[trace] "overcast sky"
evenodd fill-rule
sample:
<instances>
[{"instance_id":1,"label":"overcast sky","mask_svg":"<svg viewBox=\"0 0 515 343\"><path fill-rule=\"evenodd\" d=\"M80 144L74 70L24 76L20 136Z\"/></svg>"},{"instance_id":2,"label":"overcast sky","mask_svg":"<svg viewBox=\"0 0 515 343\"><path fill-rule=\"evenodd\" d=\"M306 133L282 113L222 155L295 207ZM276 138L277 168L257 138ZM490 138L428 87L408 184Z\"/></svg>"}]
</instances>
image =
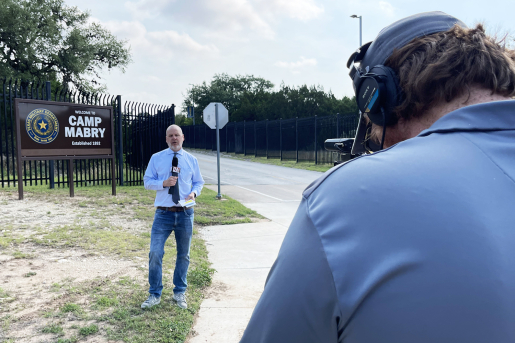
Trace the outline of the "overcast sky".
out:
<instances>
[{"instance_id":1,"label":"overcast sky","mask_svg":"<svg viewBox=\"0 0 515 343\"><path fill-rule=\"evenodd\" d=\"M351 84L346 66L347 58L359 47L359 19L349 18L354 14L362 16L362 27L363 43L373 40L382 28L397 20L409 15L421 12L440 10L459 18L469 26L484 22L489 32L515 33L515 2L494 0L487 1L469 0L461 6L454 0L434 0L430 1L400 0L384 1L366 0L156 0L64 0L69 5L76 6L83 10L89 10L93 19L101 23L118 37L128 40L134 59L124 74L116 70L104 73L109 94L122 95L123 100L137 101L166 105L174 104L180 106L190 85L210 81L215 74L226 73L230 75L254 75L272 81L277 90L282 81L288 86L311 85L322 85L326 91L330 90L338 97L353 96Z\"/></svg>"}]
</instances>

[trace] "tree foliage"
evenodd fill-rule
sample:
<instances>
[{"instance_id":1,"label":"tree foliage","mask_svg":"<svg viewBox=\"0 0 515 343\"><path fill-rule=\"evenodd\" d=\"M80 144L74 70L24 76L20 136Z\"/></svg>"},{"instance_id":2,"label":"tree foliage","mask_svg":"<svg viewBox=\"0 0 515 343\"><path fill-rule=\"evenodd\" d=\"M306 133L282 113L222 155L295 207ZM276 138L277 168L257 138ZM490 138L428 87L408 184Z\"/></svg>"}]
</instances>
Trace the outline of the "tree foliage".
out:
<instances>
[{"instance_id":1,"label":"tree foliage","mask_svg":"<svg viewBox=\"0 0 515 343\"><path fill-rule=\"evenodd\" d=\"M42 80L55 80L66 86L89 92L102 90L106 87L101 82L101 73L104 68L119 68L124 72L126 67L131 60L130 49L126 46L126 41L119 40L106 29L97 23L88 21L90 16L88 12L83 12L76 7L66 6L62 0L1 0L0 5L0 77L15 78L29 80L35 79Z\"/></svg>"},{"instance_id":2,"label":"tree foliage","mask_svg":"<svg viewBox=\"0 0 515 343\"><path fill-rule=\"evenodd\" d=\"M274 84L264 79L252 76L239 76L231 77L226 74L216 74L208 85L205 81L200 85L194 85L187 91L186 98L182 105L184 114L187 106L195 106L195 121L200 124L202 111L210 102L221 102L228 109L230 121L277 119L300 118L304 117L333 115L337 113L357 113L357 107L354 99L346 97L338 100L332 92L325 92L323 86L314 86L308 87L307 85L292 87L281 84L278 91L273 90ZM189 120L181 118L182 124L188 124Z\"/></svg>"}]
</instances>

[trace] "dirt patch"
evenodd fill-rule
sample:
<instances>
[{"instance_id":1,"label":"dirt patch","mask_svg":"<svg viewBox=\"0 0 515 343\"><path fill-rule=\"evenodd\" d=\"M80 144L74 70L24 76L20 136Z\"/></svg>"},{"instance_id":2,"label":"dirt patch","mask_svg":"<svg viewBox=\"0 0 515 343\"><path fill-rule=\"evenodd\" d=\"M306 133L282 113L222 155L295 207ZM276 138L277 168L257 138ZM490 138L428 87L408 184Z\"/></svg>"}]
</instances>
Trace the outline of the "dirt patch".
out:
<instances>
[{"instance_id":1,"label":"dirt patch","mask_svg":"<svg viewBox=\"0 0 515 343\"><path fill-rule=\"evenodd\" d=\"M124 278L136 279L144 288L148 264L144 251L138 256L118 256L93 249L65 246L60 247L58 243L45 246L44 242L34 243L40 237L56 228L72 225L95 229L122 229L126 232L139 233L149 232L150 228L148 220L139 220L129 213L132 209L127 205L120 211L121 205L109 204L105 206L91 206L85 202L91 200L85 197L51 199L26 198L20 202L13 193L0 195L0 342L55 342L59 339L64 342L109 342L102 334L80 335L80 329L88 326L93 322L89 316L63 312L62 307L69 302L81 308L86 308L91 305L92 299L91 294L80 294L85 287L102 287L106 282L115 283ZM105 332L109 325L105 323L99 323L96 327L99 333Z\"/></svg>"}]
</instances>

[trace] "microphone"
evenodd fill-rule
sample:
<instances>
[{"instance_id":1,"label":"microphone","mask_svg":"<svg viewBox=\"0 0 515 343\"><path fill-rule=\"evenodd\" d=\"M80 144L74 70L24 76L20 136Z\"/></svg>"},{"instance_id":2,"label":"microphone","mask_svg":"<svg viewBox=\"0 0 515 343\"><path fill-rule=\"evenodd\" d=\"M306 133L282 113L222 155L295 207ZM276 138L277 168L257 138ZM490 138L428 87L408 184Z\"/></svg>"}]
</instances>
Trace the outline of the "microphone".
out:
<instances>
[{"instance_id":1,"label":"microphone","mask_svg":"<svg viewBox=\"0 0 515 343\"><path fill-rule=\"evenodd\" d=\"M176 156L174 156L172 162L171 176L178 176L178 172L179 168L178 167L178 160ZM168 192L168 194L173 194L173 193L175 186L170 186Z\"/></svg>"}]
</instances>

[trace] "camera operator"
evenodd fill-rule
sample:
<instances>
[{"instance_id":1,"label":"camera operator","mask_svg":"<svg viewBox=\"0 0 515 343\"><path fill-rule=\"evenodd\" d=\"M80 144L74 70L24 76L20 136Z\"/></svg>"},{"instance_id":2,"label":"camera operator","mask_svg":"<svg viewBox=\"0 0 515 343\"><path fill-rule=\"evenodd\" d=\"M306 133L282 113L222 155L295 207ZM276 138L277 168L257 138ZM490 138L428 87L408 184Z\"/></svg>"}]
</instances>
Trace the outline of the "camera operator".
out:
<instances>
[{"instance_id":1,"label":"camera operator","mask_svg":"<svg viewBox=\"0 0 515 343\"><path fill-rule=\"evenodd\" d=\"M383 29L371 44L365 44L352 56L349 64L359 107L362 113L353 148L354 153L370 152L334 168L308 187L267 279L267 283L241 341L245 343L315 342L470 343L515 343L515 217L512 212L515 207L515 102L510 99L515 93L515 53L485 34L482 25L469 29L461 21L442 12L427 12L402 19Z\"/></svg>"}]
</instances>

